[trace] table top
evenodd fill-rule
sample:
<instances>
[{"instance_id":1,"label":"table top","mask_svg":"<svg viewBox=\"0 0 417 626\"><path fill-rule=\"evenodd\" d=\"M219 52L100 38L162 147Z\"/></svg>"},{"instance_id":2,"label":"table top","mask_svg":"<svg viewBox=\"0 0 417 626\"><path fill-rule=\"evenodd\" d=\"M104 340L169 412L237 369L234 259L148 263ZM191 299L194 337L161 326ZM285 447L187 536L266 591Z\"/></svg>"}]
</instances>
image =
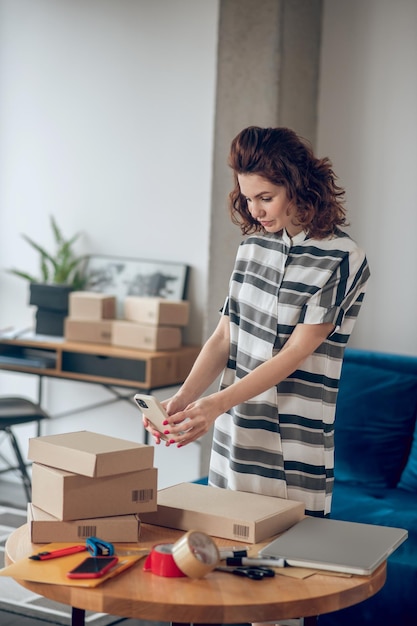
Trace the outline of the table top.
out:
<instances>
[{"instance_id":1,"label":"table top","mask_svg":"<svg viewBox=\"0 0 417 626\"><path fill-rule=\"evenodd\" d=\"M178 578L163 578L142 569L145 561L141 560L127 571L95 588L86 588L18 581L22 586L45 597L77 608L131 618L188 623L242 623L305 617L331 612L360 602L378 592L386 581L386 563L382 564L371 576L343 576L317 572L306 578L301 579L278 574L273 578L255 581L217 571L211 572L202 579ZM11 564L39 550L39 544L30 544L29 527L25 524L12 533L6 543L5 552L6 564ZM120 544L121 548L150 547L160 543L173 543L185 533L181 531L143 524L139 544ZM224 539L214 539L219 547L236 546L236 542ZM264 542L250 548L254 556Z\"/></svg>"}]
</instances>

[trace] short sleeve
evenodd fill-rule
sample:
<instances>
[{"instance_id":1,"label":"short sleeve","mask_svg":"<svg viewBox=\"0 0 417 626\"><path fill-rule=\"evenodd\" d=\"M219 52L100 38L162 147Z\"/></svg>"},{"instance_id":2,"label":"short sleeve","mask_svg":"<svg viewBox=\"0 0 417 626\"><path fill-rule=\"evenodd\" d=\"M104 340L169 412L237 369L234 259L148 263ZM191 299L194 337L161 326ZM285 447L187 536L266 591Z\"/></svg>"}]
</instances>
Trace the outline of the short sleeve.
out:
<instances>
[{"instance_id":1,"label":"short sleeve","mask_svg":"<svg viewBox=\"0 0 417 626\"><path fill-rule=\"evenodd\" d=\"M364 252L356 246L342 255L340 262L334 268L327 281L313 293L302 310L299 322L306 324L333 323L336 328L340 328L347 313L352 317L352 312L355 304L360 303L363 299L370 274L369 267ZM356 316L359 311L359 307L356 307L357 311Z\"/></svg>"},{"instance_id":2,"label":"short sleeve","mask_svg":"<svg viewBox=\"0 0 417 626\"><path fill-rule=\"evenodd\" d=\"M222 315L230 316L229 315L229 296L227 296L223 305L218 312Z\"/></svg>"}]
</instances>

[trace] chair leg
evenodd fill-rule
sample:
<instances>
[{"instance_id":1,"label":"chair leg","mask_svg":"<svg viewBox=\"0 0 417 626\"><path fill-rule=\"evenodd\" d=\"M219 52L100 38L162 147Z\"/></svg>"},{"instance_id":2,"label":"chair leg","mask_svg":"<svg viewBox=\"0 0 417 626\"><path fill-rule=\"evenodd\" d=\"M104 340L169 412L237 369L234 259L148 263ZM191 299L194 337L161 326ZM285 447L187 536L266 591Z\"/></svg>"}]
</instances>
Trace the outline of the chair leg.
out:
<instances>
[{"instance_id":1,"label":"chair leg","mask_svg":"<svg viewBox=\"0 0 417 626\"><path fill-rule=\"evenodd\" d=\"M23 486L26 494L27 502L31 502L31 482L26 466L16 439L10 427L4 428L10 439L17 460L23 483Z\"/></svg>"}]
</instances>

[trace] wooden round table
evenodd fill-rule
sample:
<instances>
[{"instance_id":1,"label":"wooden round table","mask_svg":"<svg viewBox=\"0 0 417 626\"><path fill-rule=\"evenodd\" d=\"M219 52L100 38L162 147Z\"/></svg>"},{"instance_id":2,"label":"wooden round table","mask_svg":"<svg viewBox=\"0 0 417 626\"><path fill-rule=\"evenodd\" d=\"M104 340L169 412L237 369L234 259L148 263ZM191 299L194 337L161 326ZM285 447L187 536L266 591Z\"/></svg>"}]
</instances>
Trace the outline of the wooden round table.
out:
<instances>
[{"instance_id":1,"label":"wooden round table","mask_svg":"<svg viewBox=\"0 0 417 626\"><path fill-rule=\"evenodd\" d=\"M187 624L226 624L268 621L304 617L306 625L314 623L316 616L356 604L375 594L384 585L386 576L386 563L382 564L371 576L342 576L320 573L301 579L280 575L259 582L217 571L212 572L202 579L178 578L163 578L143 570L143 559L127 571L95 588L84 588L22 581L18 581L21 585L42 596L73 607L73 626L84 624L84 610L104 613L129 618ZM24 525L12 533L6 542L5 557L7 565L39 551L39 544L31 544L28 526ZM184 532L142 524L140 544L120 544L121 549L150 547L159 543L174 543ZM237 544L231 540L215 539L220 548ZM254 556L260 546L250 546Z\"/></svg>"}]
</instances>

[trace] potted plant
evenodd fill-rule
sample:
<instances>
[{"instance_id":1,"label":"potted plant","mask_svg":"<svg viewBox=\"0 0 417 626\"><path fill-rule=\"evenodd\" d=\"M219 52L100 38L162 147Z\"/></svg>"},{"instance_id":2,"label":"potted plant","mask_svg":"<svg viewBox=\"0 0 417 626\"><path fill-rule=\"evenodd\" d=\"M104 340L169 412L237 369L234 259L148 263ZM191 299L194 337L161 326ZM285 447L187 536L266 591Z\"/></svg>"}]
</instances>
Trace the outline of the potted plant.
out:
<instances>
[{"instance_id":1,"label":"potted plant","mask_svg":"<svg viewBox=\"0 0 417 626\"><path fill-rule=\"evenodd\" d=\"M55 243L55 250L52 254L24 233L22 237L40 254L40 276L38 277L30 273L13 268L9 272L30 282L30 294L29 303L38 307L36 315L36 334L63 335L64 325L64 320L68 313L68 301L69 293L74 290L80 290L86 285L86 277L84 272L85 256L76 256L73 247L80 234L75 235L66 240L52 215L50 221Z\"/></svg>"}]
</instances>

